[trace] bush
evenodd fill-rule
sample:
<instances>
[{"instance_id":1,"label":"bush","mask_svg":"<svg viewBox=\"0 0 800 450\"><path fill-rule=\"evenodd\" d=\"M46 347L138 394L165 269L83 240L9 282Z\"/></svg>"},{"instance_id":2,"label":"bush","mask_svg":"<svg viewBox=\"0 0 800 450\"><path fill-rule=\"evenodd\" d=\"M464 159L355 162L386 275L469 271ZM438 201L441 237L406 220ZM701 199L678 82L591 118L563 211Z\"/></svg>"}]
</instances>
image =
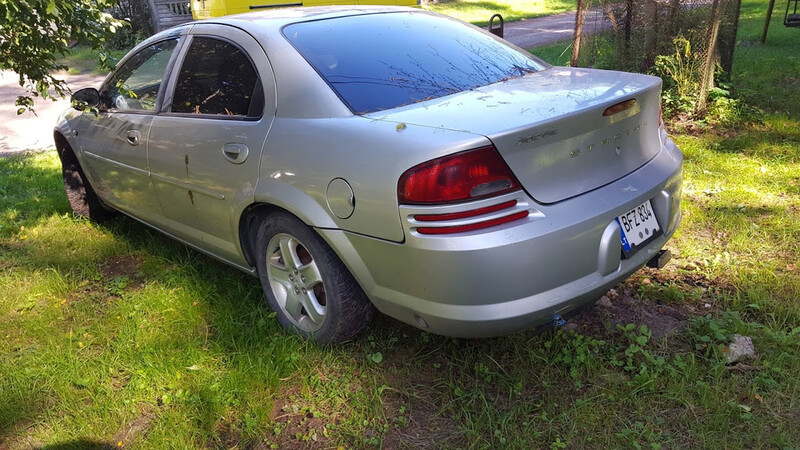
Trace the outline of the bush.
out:
<instances>
[{"instance_id":1,"label":"bush","mask_svg":"<svg viewBox=\"0 0 800 450\"><path fill-rule=\"evenodd\" d=\"M146 0L118 0L117 5L111 12L112 16L116 18L127 22L130 26L118 30L107 42L109 49L116 50L122 50L129 49L142 40L153 34L155 32L151 18L153 17L150 9L149 4Z\"/></svg>"}]
</instances>

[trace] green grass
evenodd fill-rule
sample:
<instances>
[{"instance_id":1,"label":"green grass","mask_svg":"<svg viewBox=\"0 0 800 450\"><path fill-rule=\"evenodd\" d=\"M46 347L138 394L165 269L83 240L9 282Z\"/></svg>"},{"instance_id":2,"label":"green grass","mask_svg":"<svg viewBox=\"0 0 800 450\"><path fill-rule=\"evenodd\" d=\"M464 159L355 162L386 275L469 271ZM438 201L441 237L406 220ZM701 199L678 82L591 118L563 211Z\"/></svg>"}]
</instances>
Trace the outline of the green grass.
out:
<instances>
[{"instance_id":1,"label":"green grass","mask_svg":"<svg viewBox=\"0 0 800 450\"><path fill-rule=\"evenodd\" d=\"M500 13L506 22L519 20L570 11L574 11L576 7L574 1L560 0L537 0L531 1L517 0L492 1L488 0L452 0L435 3L431 2L423 6L424 9L448 15L473 24L483 27L487 25L491 16Z\"/></svg>"},{"instance_id":2,"label":"green grass","mask_svg":"<svg viewBox=\"0 0 800 450\"><path fill-rule=\"evenodd\" d=\"M572 40L565 40L562 41L542 46L530 49L529 50L531 53L552 65L557 66L570 66L572 47Z\"/></svg>"},{"instance_id":3,"label":"green grass","mask_svg":"<svg viewBox=\"0 0 800 450\"><path fill-rule=\"evenodd\" d=\"M211 260L125 217L100 225L73 218L61 187L59 161L53 151L0 160L0 449L61 445L69 447L179 448L416 447L472 448L795 447L800 440L800 231L800 122L795 97L767 93L792 84L786 70L762 70L757 82L734 75L734 90L764 112L762 120L721 132L707 127L674 137L685 153L683 224L668 246L676 256L664 271L644 269L610 295L614 308L595 308L575 319L576 329L479 340L456 340L428 334L381 316L353 343L324 349L283 333L266 305L257 280ZM759 359L733 369L725 366L724 346L734 332L753 337ZM772 35L759 52L737 51L736 68L760 67L752 58L768 55L793 61L794 49ZM666 324L671 311L679 313L674 333L662 339L640 324ZM764 24L753 3L746 3L742 37Z\"/></svg>"},{"instance_id":4,"label":"green grass","mask_svg":"<svg viewBox=\"0 0 800 450\"><path fill-rule=\"evenodd\" d=\"M58 59L58 63L67 67L67 73L74 75L76 74L89 73L97 75L102 75L109 72L100 66L99 61L100 55L99 51L86 46L77 46L70 49L68 54ZM107 53L112 57L118 60L126 54L128 50L112 50Z\"/></svg>"},{"instance_id":5,"label":"green grass","mask_svg":"<svg viewBox=\"0 0 800 450\"><path fill-rule=\"evenodd\" d=\"M766 6L760 2L743 2L738 36L739 44L737 48L732 77L739 91L751 103L768 110L784 113L791 117L797 117L800 113L800 37L797 28L787 28L782 25L783 17L786 6L786 2L776 2L767 38L766 44L760 44L766 12Z\"/></svg>"}]
</instances>

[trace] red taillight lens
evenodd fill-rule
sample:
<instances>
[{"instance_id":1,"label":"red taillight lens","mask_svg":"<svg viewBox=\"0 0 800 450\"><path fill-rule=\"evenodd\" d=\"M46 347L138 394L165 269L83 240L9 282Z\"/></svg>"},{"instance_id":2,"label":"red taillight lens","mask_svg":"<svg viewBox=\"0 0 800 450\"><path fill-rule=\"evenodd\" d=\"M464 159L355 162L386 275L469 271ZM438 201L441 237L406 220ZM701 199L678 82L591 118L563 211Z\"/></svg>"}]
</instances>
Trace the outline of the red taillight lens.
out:
<instances>
[{"instance_id":1,"label":"red taillight lens","mask_svg":"<svg viewBox=\"0 0 800 450\"><path fill-rule=\"evenodd\" d=\"M423 163L408 170L400 178L398 184L398 201L403 204L439 204L478 199L518 190L521 186L494 147L489 146L444 157Z\"/></svg>"}]
</instances>

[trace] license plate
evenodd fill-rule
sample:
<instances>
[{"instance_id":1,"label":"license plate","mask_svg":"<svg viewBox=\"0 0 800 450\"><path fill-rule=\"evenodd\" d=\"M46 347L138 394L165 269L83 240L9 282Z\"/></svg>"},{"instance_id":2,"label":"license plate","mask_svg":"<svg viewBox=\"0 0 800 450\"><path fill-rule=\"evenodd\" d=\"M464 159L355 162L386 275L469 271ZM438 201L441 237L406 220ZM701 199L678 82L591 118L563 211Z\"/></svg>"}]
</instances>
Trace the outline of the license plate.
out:
<instances>
[{"instance_id":1,"label":"license plate","mask_svg":"<svg viewBox=\"0 0 800 450\"><path fill-rule=\"evenodd\" d=\"M645 244L661 234L660 228L656 218L653 212L650 200L629 211L624 214L618 216L616 219L622 229L621 238L624 256L629 257Z\"/></svg>"}]
</instances>

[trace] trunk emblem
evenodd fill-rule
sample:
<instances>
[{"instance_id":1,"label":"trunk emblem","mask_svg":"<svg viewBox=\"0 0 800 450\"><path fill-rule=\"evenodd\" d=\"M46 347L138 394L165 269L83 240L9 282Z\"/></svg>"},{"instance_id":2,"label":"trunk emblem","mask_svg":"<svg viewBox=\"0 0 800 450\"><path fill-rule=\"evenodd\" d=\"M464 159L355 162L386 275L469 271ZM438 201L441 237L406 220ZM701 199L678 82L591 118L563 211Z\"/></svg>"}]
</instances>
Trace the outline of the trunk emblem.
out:
<instances>
[{"instance_id":1,"label":"trunk emblem","mask_svg":"<svg viewBox=\"0 0 800 450\"><path fill-rule=\"evenodd\" d=\"M523 145L531 142L535 142L542 139L553 136L557 135L558 131L557 129L552 129L554 130L549 130L533 135L517 139L517 145Z\"/></svg>"},{"instance_id":2,"label":"trunk emblem","mask_svg":"<svg viewBox=\"0 0 800 450\"><path fill-rule=\"evenodd\" d=\"M605 138L600 141L600 147L603 148L611 143L613 139L615 144L619 144L622 141L623 133L618 133L611 137ZM627 136L641 132L641 130L647 127L648 123L646 121L631 128L627 128L624 133ZM571 151L570 156L572 159L580 157L582 153L582 150L578 148ZM593 151L596 145L595 142L586 146L585 150L589 152ZM621 146L615 145L614 151L616 155L620 155L622 150ZM518 140L518 145L522 144L524 140L536 137L535 135L531 137ZM537 138L536 140L541 139Z\"/></svg>"}]
</instances>

